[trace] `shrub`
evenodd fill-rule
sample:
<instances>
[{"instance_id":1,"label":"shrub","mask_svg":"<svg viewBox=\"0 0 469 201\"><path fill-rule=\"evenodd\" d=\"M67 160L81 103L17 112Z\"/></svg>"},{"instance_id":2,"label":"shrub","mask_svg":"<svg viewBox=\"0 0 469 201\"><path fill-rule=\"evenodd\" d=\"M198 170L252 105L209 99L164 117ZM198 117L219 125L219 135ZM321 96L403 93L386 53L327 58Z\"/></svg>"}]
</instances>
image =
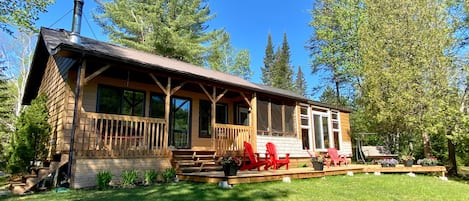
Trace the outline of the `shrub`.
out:
<instances>
[{"instance_id":1,"label":"shrub","mask_svg":"<svg viewBox=\"0 0 469 201\"><path fill-rule=\"evenodd\" d=\"M110 180L111 182L112 176L112 175L110 171L100 171L99 173L98 171L97 178L98 186L98 190L102 190L108 187Z\"/></svg>"},{"instance_id":2,"label":"shrub","mask_svg":"<svg viewBox=\"0 0 469 201\"><path fill-rule=\"evenodd\" d=\"M154 170L146 170L144 173L144 180L145 184L151 184L156 181L158 174L158 172Z\"/></svg>"},{"instance_id":3,"label":"shrub","mask_svg":"<svg viewBox=\"0 0 469 201\"><path fill-rule=\"evenodd\" d=\"M122 179L124 187L127 187L134 186L137 181L138 177L138 171L136 170L126 170L122 172Z\"/></svg>"},{"instance_id":4,"label":"shrub","mask_svg":"<svg viewBox=\"0 0 469 201\"><path fill-rule=\"evenodd\" d=\"M173 168L167 168L163 171L162 176L164 180L164 182L168 182L172 179L175 178L176 174L176 170Z\"/></svg>"},{"instance_id":5,"label":"shrub","mask_svg":"<svg viewBox=\"0 0 469 201\"><path fill-rule=\"evenodd\" d=\"M45 94L40 94L37 98L33 100L30 106L24 108L16 122L16 130L11 142L11 151L9 154L8 169L13 173L26 172L30 164L30 161L41 160L45 160L48 149L46 148L49 138L50 126L48 123L47 97Z\"/></svg>"}]
</instances>

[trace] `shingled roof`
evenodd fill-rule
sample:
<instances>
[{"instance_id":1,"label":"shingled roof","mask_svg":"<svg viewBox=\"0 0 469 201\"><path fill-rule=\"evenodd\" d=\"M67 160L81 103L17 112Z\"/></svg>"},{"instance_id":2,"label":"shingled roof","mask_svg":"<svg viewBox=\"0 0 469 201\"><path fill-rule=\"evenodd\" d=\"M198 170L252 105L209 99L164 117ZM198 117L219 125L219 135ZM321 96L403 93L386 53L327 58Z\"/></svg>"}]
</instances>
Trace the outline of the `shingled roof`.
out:
<instances>
[{"instance_id":1,"label":"shingled roof","mask_svg":"<svg viewBox=\"0 0 469 201\"><path fill-rule=\"evenodd\" d=\"M177 60L129 48L123 47L108 43L80 36L81 43L77 44L70 42L70 32L62 29L57 30L48 28L41 28L38 42L31 67L31 71L27 83L27 87L40 84L41 75L45 72L40 65L46 65L44 59L46 52L50 55L55 55L64 52L73 52L85 55L90 55L133 65L145 68L157 70L162 70L185 76L236 87L247 89L252 91L264 93L308 103L308 99L291 91L270 87L250 82L239 77L212 70ZM25 92L24 103L28 103L37 94Z\"/></svg>"}]
</instances>

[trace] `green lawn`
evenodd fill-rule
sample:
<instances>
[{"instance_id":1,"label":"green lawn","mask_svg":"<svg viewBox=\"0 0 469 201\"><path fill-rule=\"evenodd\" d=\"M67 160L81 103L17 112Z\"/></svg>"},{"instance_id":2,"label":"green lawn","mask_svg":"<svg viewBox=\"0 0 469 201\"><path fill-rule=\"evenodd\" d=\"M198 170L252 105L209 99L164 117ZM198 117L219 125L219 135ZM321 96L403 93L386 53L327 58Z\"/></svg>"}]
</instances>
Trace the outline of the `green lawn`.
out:
<instances>
[{"instance_id":1,"label":"green lawn","mask_svg":"<svg viewBox=\"0 0 469 201\"><path fill-rule=\"evenodd\" d=\"M89 190L76 190L60 193L51 192L17 197L0 198L0 200L42 200L46 201L65 200L100 200L119 201L142 200L187 200L191 201L226 200L293 200L331 200L335 201L346 200L378 200L382 201L389 200L433 200L437 201L444 200L469 200L469 184L453 181L442 181L438 177L419 175L412 177L402 174L388 174L379 176L360 174L353 176L331 176L323 178L302 179L294 180L290 183L274 182L247 184L239 184L230 189L219 189L216 184L181 182L174 184L167 184L148 187L139 187L132 189L116 189L103 191Z\"/></svg>"}]
</instances>

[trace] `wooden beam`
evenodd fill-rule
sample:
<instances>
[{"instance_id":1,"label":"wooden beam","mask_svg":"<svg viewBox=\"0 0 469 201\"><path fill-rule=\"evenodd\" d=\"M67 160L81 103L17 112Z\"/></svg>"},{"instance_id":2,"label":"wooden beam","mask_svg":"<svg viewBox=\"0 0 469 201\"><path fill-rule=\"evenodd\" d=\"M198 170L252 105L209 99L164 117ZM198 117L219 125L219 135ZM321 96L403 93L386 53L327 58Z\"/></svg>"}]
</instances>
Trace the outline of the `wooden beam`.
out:
<instances>
[{"instance_id":1,"label":"wooden beam","mask_svg":"<svg viewBox=\"0 0 469 201\"><path fill-rule=\"evenodd\" d=\"M166 93L165 100L165 124L164 133L163 144L163 148L165 151L168 147L169 128L170 109L171 101L171 93ZM166 92L170 92L171 90L171 79L169 76L167 84L166 89L162 88L162 90Z\"/></svg>"},{"instance_id":2,"label":"wooden beam","mask_svg":"<svg viewBox=\"0 0 469 201\"><path fill-rule=\"evenodd\" d=\"M211 135L212 139L212 149L216 149L215 145L216 141L215 134L216 136L216 130L215 126L216 122L216 87L214 86L213 85L212 98L210 98L212 102L211 107L211 127L212 131Z\"/></svg>"},{"instance_id":3,"label":"wooden beam","mask_svg":"<svg viewBox=\"0 0 469 201\"><path fill-rule=\"evenodd\" d=\"M224 91L215 98L215 102L218 102L226 93L227 92L229 91L226 89ZM215 88L214 89L215 91Z\"/></svg>"},{"instance_id":4,"label":"wooden beam","mask_svg":"<svg viewBox=\"0 0 469 201\"><path fill-rule=\"evenodd\" d=\"M207 97L208 97L211 102L215 102L215 98L214 100L208 91L207 91L203 85L199 83L199 85L204 92Z\"/></svg>"},{"instance_id":5,"label":"wooden beam","mask_svg":"<svg viewBox=\"0 0 469 201\"><path fill-rule=\"evenodd\" d=\"M173 95L184 86L187 82L188 81L185 81L178 86L172 89L171 88L171 93L169 94Z\"/></svg>"},{"instance_id":6,"label":"wooden beam","mask_svg":"<svg viewBox=\"0 0 469 201\"><path fill-rule=\"evenodd\" d=\"M165 95L169 95L170 93L171 92L166 90L168 89L164 87L155 76L151 73L149 73L150 76L158 86L163 92Z\"/></svg>"},{"instance_id":7,"label":"wooden beam","mask_svg":"<svg viewBox=\"0 0 469 201\"><path fill-rule=\"evenodd\" d=\"M87 83L105 71L111 67L111 65L109 64L107 65L106 65L99 69L95 72L84 79L84 83L86 84Z\"/></svg>"},{"instance_id":8,"label":"wooden beam","mask_svg":"<svg viewBox=\"0 0 469 201\"><path fill-rule=\"evenodd\" d=\"M251 129L252 129L250 137L251 143L255 152L259 152L260 151L257 146L257 97L256 93L253 93L251 101L250 121L249 119Z\"/></svg>"},{"instance_id":9,"label":"wooden beam","mask_svg":"<svg viewBox=\"0 0 469 201\"><path fill-rule=\"evenodd\" d=\"M252 107L252 105L250 101L243 92L239 92L243 98L245 102L250 106L248 107Z\"/></svg>"}]
</instances>

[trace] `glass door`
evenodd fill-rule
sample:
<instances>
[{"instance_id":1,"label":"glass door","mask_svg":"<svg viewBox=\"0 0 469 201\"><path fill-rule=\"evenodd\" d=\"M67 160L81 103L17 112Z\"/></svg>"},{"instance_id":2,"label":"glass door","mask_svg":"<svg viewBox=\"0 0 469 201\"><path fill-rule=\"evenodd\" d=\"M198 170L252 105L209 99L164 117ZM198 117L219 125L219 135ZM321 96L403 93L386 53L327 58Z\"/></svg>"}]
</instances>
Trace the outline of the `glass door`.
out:
<instances>
[{"instance_id":1,"label":"glass door","mask_svg":"<svg viewBox=\"0 0 469 201\"><path fill-rule=\"evenodd\" d=\"M191 128L190 124L191 114L191 100L183 98L171 98L171 103L170 124L168 141L169 146L172 146L179 149L184 148L191 148L190 141L190 132Z\"/></svg>"}]
</instances>

